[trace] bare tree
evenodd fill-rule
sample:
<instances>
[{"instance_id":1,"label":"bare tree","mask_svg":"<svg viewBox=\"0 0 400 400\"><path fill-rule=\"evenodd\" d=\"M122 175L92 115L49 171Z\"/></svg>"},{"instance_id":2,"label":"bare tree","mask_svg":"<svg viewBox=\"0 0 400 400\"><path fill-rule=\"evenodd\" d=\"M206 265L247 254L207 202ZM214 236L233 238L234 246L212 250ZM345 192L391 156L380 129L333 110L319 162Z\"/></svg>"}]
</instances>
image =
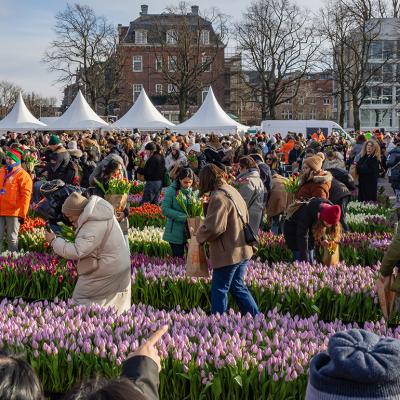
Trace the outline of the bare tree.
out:
<instances>
[{"instance_id":1,"label":"bare tree","mask_svg":"<svg viewBox=\"0 0 400 400\"><path fill-rule=\"evenodd\" d=\"M11 82L3 80L4 81L0 81L0 117L3 118L11 110L17 99L19 93L22 92L22 88L18 86Z\"/></svg>"},{"instance_id":2,"label":"bare tree","mask_svg":"<svg viewBox=\"0 0 400 400\"><path fill-rule=\"evenodd\" d=\"M95 11L89 6L77 4L72 5L68 4L65 10L57 14L55 28L56 39L52 41L44 56L43 61L49 65L49 70L59 73L57 82L65 83L80 82L92 106L96 106L96 101L108 96L110 87L118 87L118 84L105 83L105 72L109 68L110 58L115 60L116 44L117 33L115 27L107 21L105 17L96 15Z\"/></svg>"},{"instance_id":3,"label":"bare tree","mask_svg":"<svg viewBox=\"0 0 400 400\"><path fill-rule=\"evenodd\" d=\"M243 52L248 68L257 71L259 76L259 84L251 86L260 102L262 118L276 119L275 108L279 105L296 97L301 83L301 79L310 72L316 60L317 50L320 43L315 38L315 32L308 18L296 5L288 0L256 0L247 10L242 21L235 25L235 33L239 47Z\"/></svg>"},{"instance_id":4,"label":"bare tree","mask_svg":"<svg viewBox=\"0 0 400 400\"><path fill-rule=\"evenodd\" d=\"M55 116L57 108L57 99L54 97L44 97L32 91L32 92L23 94L24 101L29 110L36 116L40 118L41 117L48 117Z\"/></svg>"},{"instance_id":5,"label":"bare tree","mask_svg":"<svg viewBox=\"0 0 400 400\"><path fill-rule=\"evenodd\" d=\"M166 14L159 18L154 30L154 52L159 61L159 70L154 72L161 73L165 81L172 85L173 91L169 95L177 100L179 107L179 121L184 121L187 115L190 104L196 104L200 89L213 83L223 72L222 66L217 71L214 62L218 56L223 57L224 40L228 31L227 26L227 16L213 9L203 16L191 13L188 4L181 1L178 6L168 8ZM202 36L203 31L209 32L207 37Z\"/></svg>"}]
</instances>

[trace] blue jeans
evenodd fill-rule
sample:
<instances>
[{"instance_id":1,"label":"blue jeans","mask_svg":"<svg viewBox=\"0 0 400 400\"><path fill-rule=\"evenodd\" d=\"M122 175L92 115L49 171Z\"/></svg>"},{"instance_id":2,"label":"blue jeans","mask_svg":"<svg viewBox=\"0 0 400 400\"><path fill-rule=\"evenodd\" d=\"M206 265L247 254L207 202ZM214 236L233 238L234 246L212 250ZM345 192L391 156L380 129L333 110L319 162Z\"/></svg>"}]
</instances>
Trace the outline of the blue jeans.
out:
<instances>
[{"instance_id":1,"label":"blue jeans","mask_svg":"<svg viewBox=\"0 0 400 400\"><path fill-rule=\"evenodd\" d=\"M278 235L283 234L284 217L282 214L278 214L278 215L272 217L271 220L271 231L274 235Z\"/></svg>"},{"instance_id":2,"label":"blue jeans","mask_svg":"<svg viewBox=\"0 0 400 400\"><path fill-rule=\"evenodd\" d=\"M228 292L230 291L234 297L240 311L243 315L250 313L253 317L260 312L250 292L244 283L243 279L247 266L248 260L245 260L240 263L215 269L213 270L211 294L211 305L213 314L218 313L222 314L228 310Z\"/></svg>"},{"instance_id":3,"label":"blue jeans","mask_svg":"<svg viewBox=\"0 0 400 400\"><path fill-rule=\"evenodd\" d=\"M159 197L162 189L162 182L161 180L159 181L148 181L146 182L144 187L144 191L141 203L147 203L158 204Z\"/></svg>"},{"instance_id":4,"label":"blue jeans","mask_svg":"<svg viewBox=\"0 0 400 400\"><path fill-rule=\"evenodd\" d=\"M296 261L302 261L301 259L301 255L299 250L292 250L293 256L293 260ZM314 250L308 250L308 259L310 263L314 263L315 260L314 255Z\"/></svg>"}]
</instances>

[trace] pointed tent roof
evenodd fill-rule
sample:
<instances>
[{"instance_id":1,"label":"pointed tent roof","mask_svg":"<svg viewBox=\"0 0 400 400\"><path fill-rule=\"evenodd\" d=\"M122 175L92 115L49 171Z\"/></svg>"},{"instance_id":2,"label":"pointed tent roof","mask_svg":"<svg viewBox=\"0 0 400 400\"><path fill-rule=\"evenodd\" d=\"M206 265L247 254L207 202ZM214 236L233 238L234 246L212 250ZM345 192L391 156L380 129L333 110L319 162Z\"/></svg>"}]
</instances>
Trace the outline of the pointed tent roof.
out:
<instances>
[{"instance_id":1,"label":"pointed tent roof","mask_svg":"<svg viewBox=\"0 0 400 400\"><path fill-rule=\"evenodd\" d=\"M152 103L143 88L133 105L125 115L112 124L112 128L123 129L131 129L135 128L145 130L153 130L174 127L175 125L163 116Z\"/></svg>"},{"instance_id":2,"label":"pointed tent roof","mask_svg":"<svg viewBox=\"0 0 400 400\"><path fill-rule=\"evenodd\" d=\"M28 109L25 104L21 93L19 93L17 100L11 111L0 121L0 130L9 130L21 132L38 129L47 126L45 124L34 117Z\"/></svg>"},{"instance_id":3,"label":"pointed tent roof","mask_svg":"<svg viewBox=\"0 0 400 400\"><path fill-rule=\"evenodd\" d=\"M193 116L184 122L176 126L175 130L179 132L192 130L194 131L208 133L214 132L215 134L224 133L223 134L247 130L247 127L237 122L227 115L219 104L213 92L212 88L211 86L206 97L206 98L201 106Z\"/></svg>"},{"instance_id":4,"label":"pointed tent roof","mask_svg":"<svg viewBox=\"0 0 400 400\"><path fill-rule=\"evenodd\" d=\"M54 122L49 124L47 130L76 130L95 129L109 127L107 123L97 115L89 105L80 90L79 90L75 98L69 108L58 118Z\"/></svg>"}]
</instances>

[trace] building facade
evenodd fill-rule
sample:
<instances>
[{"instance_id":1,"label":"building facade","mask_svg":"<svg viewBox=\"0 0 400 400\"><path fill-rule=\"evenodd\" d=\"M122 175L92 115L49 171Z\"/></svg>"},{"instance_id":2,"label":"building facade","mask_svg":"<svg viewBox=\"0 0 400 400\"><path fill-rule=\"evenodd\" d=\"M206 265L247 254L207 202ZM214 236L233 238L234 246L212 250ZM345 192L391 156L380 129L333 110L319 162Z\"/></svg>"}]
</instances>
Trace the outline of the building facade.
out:
<instances>
[{"instance_id":1,"label":"building facade","mask_svg":"<svg viewBox=\"0 0 400 400\"><path fill-rule=\"evenodd\" d=\"M192 6L190 12L186 15L169 13L159 14L150 14L147 5L142 5L140 15L127 26L118 25L119 39L118 51L122 52L122 57L124 61L122 90L121 96L124 100L121 104L119 114L123 115L132 105L143 87L155 106L172 122L178 122L179 108L175 86L168 77L169 74L179 74L179 62L180 52L184 51L181 41L177 36L182 28L182 23L188 32L192 32L195 39L198 31L199 43L191 43L193 55L193 60L189 60L188 63L201 62L208 66L196 79L200 82L196 90L192 92L189 100L187 118L196 111L206 96L208 88L212 85L215 96L224 108L224 47L220 42L210 22L201 17L197 6Z\"/></svg>"}]
</instances>

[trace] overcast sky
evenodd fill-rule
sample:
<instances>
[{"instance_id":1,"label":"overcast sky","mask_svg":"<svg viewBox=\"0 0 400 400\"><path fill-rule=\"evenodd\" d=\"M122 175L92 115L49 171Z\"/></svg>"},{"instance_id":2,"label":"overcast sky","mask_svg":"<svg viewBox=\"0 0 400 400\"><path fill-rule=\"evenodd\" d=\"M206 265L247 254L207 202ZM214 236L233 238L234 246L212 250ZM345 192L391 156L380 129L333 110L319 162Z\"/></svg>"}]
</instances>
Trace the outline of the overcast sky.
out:
<instances>
[{"instance_id":1,"label":"overcast sky","mask_svg":"<svg viewBox=\"0 0 400 400\"><path fill-rule=\"evenodd\" d=\"M44 96L55 96L60 100L62 96L62 88L54 83L56 75L47 71L47 66L40 62L44 52L50 41L54 38L53 27L55 22L54 17L57 12L63 10L68 2L62 0L0 0L0 47L2 55L0 59L0 80L8 80L20 86L27 91L34 91ZM167 5L178 4L178 0L147 0L142 1L120 0L83 0L79 3L92 6L97 14L104 15L113 23L118 24L128 25L130 21L138 17L140 10L140 4L149 4L149 13L158 13L163 11ZM198 4L203 10L217 5L221 12L231 15L234 20L240 20L243 11L249 5L251 0L201 0L189 3L193 5ZM310 10L315 11L321 6L323 0L298 1L300 5L306 5Z\"/></svg>"}]
</instances>

